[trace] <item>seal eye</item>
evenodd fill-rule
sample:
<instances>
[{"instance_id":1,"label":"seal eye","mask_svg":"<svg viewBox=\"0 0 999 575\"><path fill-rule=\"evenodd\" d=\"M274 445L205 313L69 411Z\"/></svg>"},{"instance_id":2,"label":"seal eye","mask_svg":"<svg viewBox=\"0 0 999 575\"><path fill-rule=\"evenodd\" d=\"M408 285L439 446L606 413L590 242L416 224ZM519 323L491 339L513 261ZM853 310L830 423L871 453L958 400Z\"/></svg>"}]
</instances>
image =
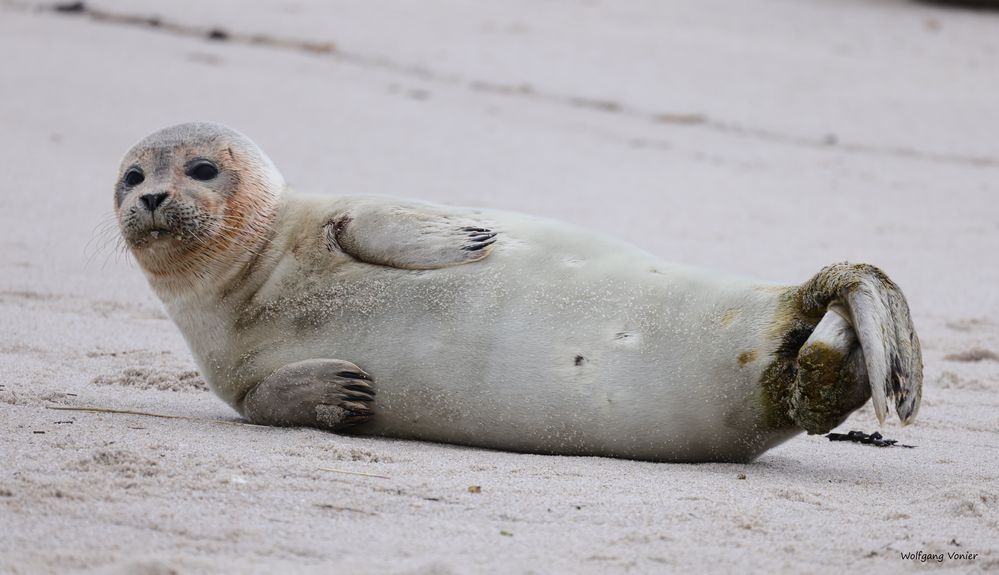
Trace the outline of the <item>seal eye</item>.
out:
<instances>
[{"instance_id":1,"label":"seal eye","mask_svg":"<svg viewBox=\"0 0 999 575\"><path fill-rule=\"evenodd\" d=\"M124 182L126 186L131 187L141 184L144 180L144 176L142 172L138 169L132 168L126 172L124 178Z\"/></svg>"},{"instance_id":2,"label":"seal eye","mask_svg":"<svg viewBox=\"0 0 999 575\"><path fill-rule=\"evenodd\" d=\"M212 180L218 175L219 171L215 165L206 161L202 161L195 164L188 169L187 174L192 178L196 180L203 181Z\"/></svg>"}]
</instances>

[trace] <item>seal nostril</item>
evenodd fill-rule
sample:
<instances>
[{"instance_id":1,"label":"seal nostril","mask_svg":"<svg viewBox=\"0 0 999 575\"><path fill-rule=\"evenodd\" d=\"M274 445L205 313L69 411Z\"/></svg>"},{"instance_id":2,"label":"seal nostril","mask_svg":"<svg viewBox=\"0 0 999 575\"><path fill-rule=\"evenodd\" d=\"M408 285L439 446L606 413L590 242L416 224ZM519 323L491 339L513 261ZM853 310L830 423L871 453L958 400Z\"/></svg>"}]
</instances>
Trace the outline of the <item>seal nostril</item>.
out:
<instances>
[{"instance_id":1,"label":"seal nostril","mask_svg":"<svg viewBox=\"0 0 999 575\"><path fill-rule=\"evenodd\" d=\"M165 200L168 196L168 193L164 192L157 193L153 193L140 196L140 200L150 212L154 212Z\"/></svg>"}]
</instances>

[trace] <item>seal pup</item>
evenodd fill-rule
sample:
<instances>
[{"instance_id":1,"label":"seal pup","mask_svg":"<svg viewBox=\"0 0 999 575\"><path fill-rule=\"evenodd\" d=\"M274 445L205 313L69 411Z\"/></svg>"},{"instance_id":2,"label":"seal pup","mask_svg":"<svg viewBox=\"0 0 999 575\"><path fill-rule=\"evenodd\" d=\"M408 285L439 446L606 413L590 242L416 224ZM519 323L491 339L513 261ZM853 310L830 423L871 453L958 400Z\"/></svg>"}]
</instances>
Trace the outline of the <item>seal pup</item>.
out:
<instances>
[{"instance_id":1,"label":"seal pup","mask_svg":"<svg viewBox=\"0 0 999 575\"><path fill-rule=\"evenodd\" d=\"M902 291L883 273L872 265L833 264L798 286L782 286L730 277L662 261L629 245L586 229L513 213L445 207L381 197L318 197L292 194L268 157L246 137L219 124L193 123L166 128L143 139L124 156L115 188L115 206L123 237L188 344L201 373L215 393L251 422L434 441L534 453L608 456L661 461L749 461L801 431L824 434L871 398L880 423L893 407L904 425L916 417L923 380L920 347Z\"/></svg>"}]
</instances>

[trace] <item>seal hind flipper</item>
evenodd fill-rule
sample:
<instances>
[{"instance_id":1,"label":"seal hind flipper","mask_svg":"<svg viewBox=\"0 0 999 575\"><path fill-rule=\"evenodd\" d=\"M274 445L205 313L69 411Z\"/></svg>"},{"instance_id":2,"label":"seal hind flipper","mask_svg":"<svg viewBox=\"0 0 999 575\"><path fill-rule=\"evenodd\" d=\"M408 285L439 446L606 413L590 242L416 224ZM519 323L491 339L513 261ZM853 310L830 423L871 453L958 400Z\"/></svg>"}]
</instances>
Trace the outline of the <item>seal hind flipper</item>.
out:
<instances>
[{"instance_id":1,"label":"seal hind flipper","mask_svg":"<svg viewBox=\"0 0 999 575\"><path fill-rule=\"evenodd\" d=\"M418 204L380 204L361 205L329 220L324 229L329 249L338 249L360 261L402 269L423 270L442 268L481 260L490 255L499 233L461 214Z\"/></svg>"},{"instance_id":2,"label":"seal hind flipper","mask_svg":"<svg viewBox=\"0 0 999 575\"><path fill-rule=\"evenodd\" d=\"M369 420L372 415L371 404L375 394L370 376L354 364L345 361L328 359L312 359L286 365L276 370L247 393L240 405L242 414L253 423L267 425L316 427L331 430L336 430Z\"/></svg>"},{"instance_id":3,"label":"seal hind flipper","mask_svg":"<svg viewBox=\"0 0 999 575\"><path fill-rule=\"evenodd\" d=\"M871 265L840 263L825 267L799 289L799 304L803 315L810 316L839 312L853 328L862 350L873 404L879 421L882 425L888 412L888 400L894 400L895 409L903 425L910 423L917 414L921 397L922 377L922 364L920 344L912 321L907 303L900 289L879 269Z\"/></svg>"},{"instance_id":4,"label":"seal hind flipper","mask_svg":"<svg viewBox=\"0 0 999 575\"><path fill-rule=\"evenodd\" d=\"M789 402L789 414L796 424L811 434L826 433L840 424L854 411L863 405L871 396L871 390L864 361L864 356L854 331L846 317L846 310L837 304L833 304L798 351L796 359L797 369L794 380L790 385Z\"/></svg>"}]
</instances>

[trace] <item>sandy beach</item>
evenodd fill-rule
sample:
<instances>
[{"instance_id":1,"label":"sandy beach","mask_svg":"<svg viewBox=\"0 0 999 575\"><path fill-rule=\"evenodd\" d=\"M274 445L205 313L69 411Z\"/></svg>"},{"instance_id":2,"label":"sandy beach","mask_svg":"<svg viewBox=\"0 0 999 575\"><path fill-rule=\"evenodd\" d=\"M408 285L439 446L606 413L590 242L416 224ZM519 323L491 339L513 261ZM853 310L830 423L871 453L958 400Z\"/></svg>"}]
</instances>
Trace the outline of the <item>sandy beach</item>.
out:
<instances>
[{"instance_id":1,"label":"sandy beach","mask_svg":"<svg viewBox=\"0 0 999 575\"><path fill-rule=\"evenodd\" d=\"M431 2L212 1L95 0L63 13L42 2L2 0L0 4L0 509L0 573L396 573L432 575L475 573L866 573L999 571L999 55L999 14L900 0L759 0ZM905 290L922 343L926 371L922 408L913 426L888 421L880 433L916 448L878 448L801 435L748 464L673 465L586 457L552 457L249 425L206 388L179 333L118 241L111 191L120 157L135 141L159 127L194 120L219 121L248 134L269 154L295 189L318 194L380 194L530 213L601 230L671 260L789 284L801 282L832 261L870 262L881 267ZM869 403L836 431L880 429Z\"/></svg>"}]
</instances>

